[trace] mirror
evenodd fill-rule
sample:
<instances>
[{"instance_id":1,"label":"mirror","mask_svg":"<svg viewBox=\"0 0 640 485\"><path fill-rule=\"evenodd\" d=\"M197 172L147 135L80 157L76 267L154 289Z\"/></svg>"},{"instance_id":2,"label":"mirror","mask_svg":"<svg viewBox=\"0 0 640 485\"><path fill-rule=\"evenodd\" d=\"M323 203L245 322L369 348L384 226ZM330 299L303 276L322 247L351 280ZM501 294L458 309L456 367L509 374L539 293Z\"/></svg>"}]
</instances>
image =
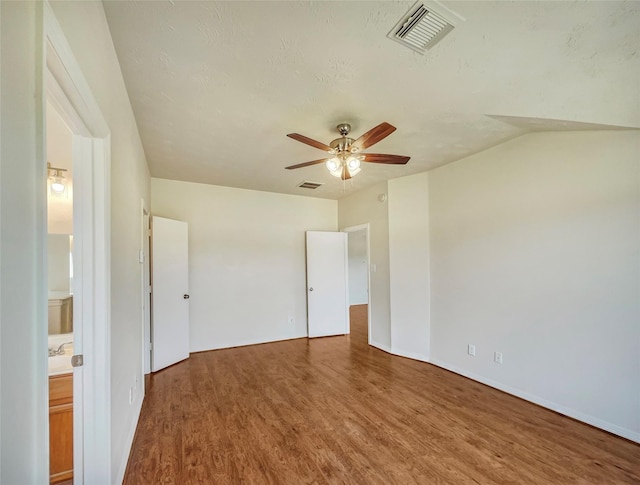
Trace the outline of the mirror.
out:
<instances>
[{"instance_id":1,"label":"mirror","mask_svg":"<svg viewBox=\"0 0 640 485\"><path fill-rule=\"evenodd\" d=\"M48 234L48 241L48 334L72 333L73 329L73 314L72 279L73 275L72 260L72 248L73 236L66 234Z\"/></svg>"}]
</instances>

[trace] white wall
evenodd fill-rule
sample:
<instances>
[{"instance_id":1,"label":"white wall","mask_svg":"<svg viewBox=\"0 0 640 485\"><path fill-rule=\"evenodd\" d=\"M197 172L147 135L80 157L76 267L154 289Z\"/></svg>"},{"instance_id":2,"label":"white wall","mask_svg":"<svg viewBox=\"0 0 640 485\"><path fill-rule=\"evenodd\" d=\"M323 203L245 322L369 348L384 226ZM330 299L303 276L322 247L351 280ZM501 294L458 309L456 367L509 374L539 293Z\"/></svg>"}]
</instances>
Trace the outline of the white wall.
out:
<instances>
[{"instance_id":1,"label":"white wall","mask_svg":"<svg viewBox=\"0 0 640 485\"><path fill-rule=\"evenodd\" d=\"M349 290L349 304L352 305L368 304L368 273L367 250L367 232L365 228L360 230L348 232L348 268Z\"/></svg>"},{"instance_id":2,"label":"white wall","mask_svg":"<svg viewBox=\"0 0 640 485\"><path fill-rule=\"evenodd\" d=\"M372 345L386 350L390 349L391 341L389 295L389 237L388 210L387 201L381 203L378 199L379 195L387 193L387 181L338 200L338 219L340 229L370 223L370 262L371 266L370 279L370 289L371 306L369 310L371 318L370 327L371 331L370 340Z\"/></svg>"},{"instance_id":3,"label":"white wall","mask_svg":"<svg viewBox=\"0 0 640 485\"><path fill-rule=\"evenodd\" d=\"M150 201L150 177L139 135L101 2L76 2L54 1L52 7L106 121L111 134L111 328L111 480L116 481L123 475L143 396L141 269L138 259L138 252L141 248L141 198ZM138 379L138 387L133 403L129 405L129 390Z\"/></svg>"},{"instance_id":4,"label":"white wall","mask_svg":"<svg viewBox=\"0 0 640 485\"><path fill-rule=\"evenodd\" d=\"M391 345L393 353L422 360L429 359L429 254L428 199L428 172L415 175L389 180L389 240L390 286Z\"/></svg>"},{"instance_id":5,"label":"white wall","mask_svg":"<svg viewBox=\"0 0 640 485\"><path fill-rule=\"evenodd\" d=\"M603 131L530 134L428 173L431 257L431 353L433 362L637 441L640 440L640 264L640 136L638 132ZM503 352L504 364L493 363L493 351ZM466 355L468 342L476 345L476 358Z\"/></svg>"},{"instance_id":6,"label":"white wall","mask_svg":"<svg viewBox=\"0 0 640 485\"><path fill-rule=\"evenodd\" d=\"M152 183L152 214L184 221L189 224L190 338L192 351L197 351L251 344L307 336L306 302L305 235L306 230L337 230L337 201L159 179L153 178ZM291 315L294 319L294 325L287 323Z\"/></svg>"},{"instance_id":7,"label":"white wall","mask_svg":"<svg viewBox=\"0 0 640 485\"><path fill-rule=\"evenodd\" d=\"M42 65L42 53L38 43L41 38L37 25L42 19L42 4L35 2L0 2L0 154L0 391L0 483L8 485L30 483L48 483L48 455L46 365L46 311L45 245L46 229L45 196L46 173L44 161L43 124L42 120L44 104L36 78L36 66Z\"/></svg>"}]
</instances>

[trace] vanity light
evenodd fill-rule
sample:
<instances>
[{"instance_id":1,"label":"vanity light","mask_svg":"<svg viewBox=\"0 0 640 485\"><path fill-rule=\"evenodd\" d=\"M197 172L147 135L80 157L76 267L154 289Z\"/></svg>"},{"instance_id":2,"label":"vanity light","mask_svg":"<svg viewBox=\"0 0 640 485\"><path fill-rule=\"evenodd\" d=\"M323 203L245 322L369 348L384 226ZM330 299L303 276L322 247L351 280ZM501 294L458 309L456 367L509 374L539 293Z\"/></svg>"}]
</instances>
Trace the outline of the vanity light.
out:
<instances>
[{"instance_id":1,"label":"vanity light","mask_svg":"<svg viewBox=\"0 0 640 485\"><path fill-rule=\"evenodd\" d=\"M47 163L49 186L52 195L64 195L66 188L66 180L62 172L68 171L65 169L52 167L50 163Z\"/></svg>"}]
</instances>

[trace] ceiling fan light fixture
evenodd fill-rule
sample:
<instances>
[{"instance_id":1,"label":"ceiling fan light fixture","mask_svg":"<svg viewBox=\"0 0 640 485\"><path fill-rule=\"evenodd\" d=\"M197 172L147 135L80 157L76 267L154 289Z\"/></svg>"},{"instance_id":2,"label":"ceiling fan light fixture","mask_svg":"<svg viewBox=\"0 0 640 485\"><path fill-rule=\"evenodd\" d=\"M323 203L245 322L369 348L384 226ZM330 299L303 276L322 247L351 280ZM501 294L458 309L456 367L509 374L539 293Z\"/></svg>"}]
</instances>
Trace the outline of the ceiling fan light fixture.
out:
<instances>
[{"instance_id":1,"label":"ceiling fan light fixture","mask_svg":"<svg viewBox=\"0 0 640 485\"><path fill-rule=\"evenodd\" d=\"M330 174L335 177L337 178L341 178L343 173L342 168L340 168L334 171L330 171Z\"/></svg>"},{"instance_id":2,"label":"ceiling fan light fixture","mask_svg":"<svg viewBox=\"0 0 640 485\"><path fill-rule=\"evenodd\" d=\"M347 161L347 166L351 174L354 175L354 171L359 171L360 167L360 159L357 157L349 157Z\"/></svg>"},{"instance_id":3,"label":"ceiling fan light fixture","mask_svg":"<svg viewBox=\"0 0 640 485\"><path fill-rule=\"evenodd\" d=\"M331 141L328 145L297 133L289 133L288 137L305 144L322 150L330 154L327 158L296 164L284 168L288 170L297 169L320 164L324 164L331 175L344 181L348 180L360 172L362 162L385 164L405 165L411 157L395 155L360 153L388 136L395 131L395 127L384 121L355 140L347 136L350 132L351 126L347 123L342 123L336 126L342 137Z\"/></svg>"},{"instance_id":4,"label":"ceiling fan light fixture","mask_svg":"<svg viewBox=\"0 0 640 485\"><path fill-rule=\"evenodd\" d=\"M332 158L328 160L327 159L326 166L330 173L331 172L339 171L341 167L340 161L336 158Z\"/></svg>"},{"instance_id":5,"label":"ceiling fan light fixture","mask_svg":"<svg viewBox=\"0 0 640 485\"><path fill-rule=\"evenodd\" d=\"M361 170L361 168L359 167L355 169L348 169L349 173L351 176L352 177L358 174Z\"/></svg>"}]
</instances>

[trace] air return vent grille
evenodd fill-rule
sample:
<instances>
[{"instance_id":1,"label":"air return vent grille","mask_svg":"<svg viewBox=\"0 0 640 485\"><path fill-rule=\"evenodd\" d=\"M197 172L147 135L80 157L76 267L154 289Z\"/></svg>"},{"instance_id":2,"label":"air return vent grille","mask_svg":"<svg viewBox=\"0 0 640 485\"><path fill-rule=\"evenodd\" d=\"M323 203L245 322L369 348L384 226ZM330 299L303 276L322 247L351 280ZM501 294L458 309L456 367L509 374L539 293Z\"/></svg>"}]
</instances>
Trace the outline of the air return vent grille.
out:
<instances>
[{"instance_id":1,"label":"air return vent grille","mask_svg":"<svg viewBox=\"0 0 640 485\"><path fill-rule=\"evenodd\" d=\"M316 189L322 185L324 184L320 183L314 182L309 181L305 181L298 185L298 187L302 188L311 189Z\"/></svg>"},{"instance_id":2,"label":"air return vent grille","mask_svg":"<svg viewBox=\"0 0 640 485\"><path fill-rule=\"evenodd\" d=\"M453 22L445 12L430 5L428 6L421 2L417 2L411 9L408 14L404 16L392 30L389 34L388 37L420 53L424 54L427 50L431 48L446 35L453 30L455 26Z\"/></svg>"}]
</instances>

